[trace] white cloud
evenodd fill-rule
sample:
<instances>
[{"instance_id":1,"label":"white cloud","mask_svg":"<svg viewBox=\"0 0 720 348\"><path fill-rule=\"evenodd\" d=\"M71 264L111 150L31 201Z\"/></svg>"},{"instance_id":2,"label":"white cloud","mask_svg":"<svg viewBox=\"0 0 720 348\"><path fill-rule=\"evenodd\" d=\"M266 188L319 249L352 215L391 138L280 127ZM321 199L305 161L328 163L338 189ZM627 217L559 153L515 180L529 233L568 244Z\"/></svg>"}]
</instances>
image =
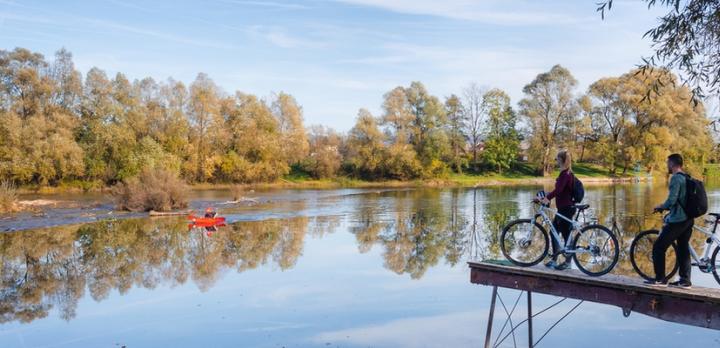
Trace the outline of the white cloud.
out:
<instances>
[{"instance_id":1,"label":"white cloud","mask_svg":"<svg viewBox=\"0 0 720 348\"><path fill-rule=\"evenodd\" d=\"M484 332L477 329L483 327L485 315L484 311L454 313L435 316L408 318L392 321L385 324L320 333L311 340L319 344L339 344L344 343L361 346L415 347L442 347L479 346L484 339Z\"/></svg>"},{"instance_id":2,"label":"white cloud","mask_svg":"<svg viewBox=\"0 0 720 348\"><path fill-rule=\"evenodd\" d=\"M114 22L106 20L100 20L88 18L84 19L87 23L111 30L121 31L167 41L195 46L222 49L232 49L236 47L229 44L202 39L191 39L181 35L171 34L162 32Z\"/></svg>"},{"instance_id":3,"label":"white cloud","mask_svg":"<svg viewBox=\"0 0 720 348\"><path fill-rule=\"evenodd\" d=\"M276 306L278 307L287 305L287 303L297 301L303 298L313 298L328 297L332 291L332 290L318 286L305 286L301 287L295 286L283 286L261 293L248 295L248 297L258 296L252 299L252 302L257 303L261 303L265 306Z\"/></svg>"},{"instance_id":4,"label":"white cloud","mask_svg":"<svg viewBox=\"0 0 720 348\"><path fill-rule=\"evenodd\" d=\"M337 0L344 3L381 8L398 13L444 17L454 19L478 21L491 24L508 25L553 25L583 22L584 18L570 16L566 13L552 12L538 8L537 3L521 1L511 2L517 7L508 9L508 1L484 1L462 0L437 1L433 0L397 0L393 1L381 0Z\"/></svg>"},{"instance_id":5,"label":"white cloud","mask_svg":"<svg viewBox=\"0 0 720 348\"><path fill-rule=\"evenodd\" d=\"M327 44L321 41L311 40L289 35L284 28L278 27L273 27L258 25L253 25L246 31L251 37L260 38L269 42L276 46L283 48L318 48L325 47Z\"/></svg>"},{"instance_id":6,"label":"white cloud","mask_svg":"<svg viewBox=\"0 0 720 348\"><path fill-rule=\"evenodd\" d=\"M41 16L31 15L25 15L16 13L4 12L0 12L0 21L6 21L4 20L12 21L25 22L39 24L56 24L56 22L47 18Z\"/></svg>"},{"instance_id":7,"label":"white cloud","mask_svg":"<svg viewBox=\"0 0 720 348\"><path fill-rule=\"evenodd\" d=\"M522 96L522 88L538 74L549 69L556 63L568 67L580 82L578 92L583 92L587 85L599 78L627 72L649 51L649 44L641 39L641 33L636 33L635 37L630 36L624 28L609 28L604 35L589 35L585 41L574 43L564 42L562 38L548 38L548 42L492 43L462 46L439 43L435 44L395 42L384 43L382 53L339 60L336 62L355 68L365 65L374 69L383 69L391 72L385 78L391 80L396 77L396 83L405 84L409 82L399 79L403 76L411 76L412 80L422 81L433 93L443 96L458 92L473 81L485 86L501 88L508 92L516 103Z\"/></svg>"},{"instance_id":8,"label":"white cloud","mask_svg":"<svg viewBox=\"0 0 720 348\"><path fill-rule=\"evenodd\" d=\"M311 8L304 5L293 3L276 2L268 1L231 0L230 0L219 0L226 3L250 6L264 7L278 9L286 9L291 10L302 9L306 9Z\"/></svg>"}]
</instances>

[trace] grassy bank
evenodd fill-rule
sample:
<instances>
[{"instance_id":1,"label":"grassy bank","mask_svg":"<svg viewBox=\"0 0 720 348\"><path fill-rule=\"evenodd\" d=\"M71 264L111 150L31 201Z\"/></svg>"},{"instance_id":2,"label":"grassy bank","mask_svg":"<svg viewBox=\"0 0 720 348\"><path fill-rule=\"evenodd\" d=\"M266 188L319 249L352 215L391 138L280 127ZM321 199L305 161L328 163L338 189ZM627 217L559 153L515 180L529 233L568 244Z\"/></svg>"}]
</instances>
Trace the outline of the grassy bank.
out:
<instances>
[{"instance_id":1,"label":"grassy bank","mask_svg":"<svg viewBox=\"0 0 720 348\"><path fill-rule=\"evenodd\" d=\"M295 188L327 189L340 188L402 188L425 187L469 187L511 185L537 185L552 182L557 175L557 171L546 177L537 176L533 166L526 164L522 164L504 173L486 173L478 174L470 173L458 174L454 173L442 178L423 179L404 181L396 180L368 181L345 177L340 177L332 179L313 179L308 176L300 174L289 175L278 181L270 183L236 185L228 184L196 184L191 187L196 190L211 189L229 189L233 187L243 187L248 189ZM632 182L636 176L630 174L610 176L605 169L597 165L582 163L573 166L573 172L587 184L596 184L622 182Z\"/></svg>"},{"instance_id":2,"label":"grassy bank","mask_svg":"<svg viewBox=\"0 0 720 348\"><path fill-rule=\"evenodd\" d=\"M339 177L331 179L314 179L301 173L294 173L274 182L249 184L228 184L206 183L190 185L193 190L242 188L249 189L296 188L324 189L345 188L402 188L425 187L467 187L509 185L534 185L552 182L557 175L557 171L546 177L537 176L533 165L524 163L516 166L511 170L501 173L488 172L479 174L471 173L457 174L453 173L445 177L429 179L423 179L403 181L399 180L368 181L347 177ZM618 175L610 176L605 169L597 165L585 163L573 164L573 172L586 183L591 184L609 183L631 181L635 178L635 174ZM20 193L58 194L56 193L108 192L108 188L96 183L67 182L51 187L23 187L19 189Z\"/></svg>"}]
</instances>

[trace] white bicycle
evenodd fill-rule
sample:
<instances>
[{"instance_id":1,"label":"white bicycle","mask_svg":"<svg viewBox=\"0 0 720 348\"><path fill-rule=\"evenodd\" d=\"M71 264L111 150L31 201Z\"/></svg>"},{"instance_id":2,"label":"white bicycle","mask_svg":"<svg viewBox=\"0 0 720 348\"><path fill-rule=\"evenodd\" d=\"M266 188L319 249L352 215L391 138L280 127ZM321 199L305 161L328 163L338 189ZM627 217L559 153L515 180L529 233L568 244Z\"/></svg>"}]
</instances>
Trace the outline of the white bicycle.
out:
<instances>
[{"instance_id":1,"label":"white bicycle","mask_svg":"<svg viewBox=\"0 0 720 348\"><path fill-rule=\"evenodd\" d=\"M704 273L712 273L716 281L720 284L720 276L717 269L720 268L720 238L717 233L720 222L720 213L709 213L708 217L714 217L714 221L708 219L708 222L713 224L712 229L694 225L693 228L706 236L704 250L701 258L691 245L690 247L690 253L692 260L691 266L696 266ZM658 230L653 229L640 232L633 240L630 249L630 257L631 263L634 269L639 275L645 279L651 280L655 279L652 258L652 248L659 234ZM672 278L678 270L678 266L676 258L677 245L674 241L666 252L666 280Z\"/></svg>"},{"instance_id":2,"label":"white bicycle","mask_svg":"<svg viewBox=\"0 0 720 348\"><path fill-rule=\"evenodd\" d=\"M574 205L578 212L575 218L563 216L547 206L533 201L536 205L536 213L533 219L518 219L510 222L503 228L500 240L502 253L511 262L516 265L526 267L535 265L542 261L549 253L549 243L548 233L542 225L548 225L550 229L550 236L561 246L559 250L553 250L552 257L562 255L568 258L572 258L579 269L584 273L591 276L601 276L611 271L618 262L620 252L617 239L613 232L606 227L598 224L582 225L578 222L578 216L590 205ZM547 212L554 212L556 216L571 223L572 227L568 240L564 241L553 225ZM538 217L542 219L543 224L537 222Z\"/></svg>"}]
</instances>

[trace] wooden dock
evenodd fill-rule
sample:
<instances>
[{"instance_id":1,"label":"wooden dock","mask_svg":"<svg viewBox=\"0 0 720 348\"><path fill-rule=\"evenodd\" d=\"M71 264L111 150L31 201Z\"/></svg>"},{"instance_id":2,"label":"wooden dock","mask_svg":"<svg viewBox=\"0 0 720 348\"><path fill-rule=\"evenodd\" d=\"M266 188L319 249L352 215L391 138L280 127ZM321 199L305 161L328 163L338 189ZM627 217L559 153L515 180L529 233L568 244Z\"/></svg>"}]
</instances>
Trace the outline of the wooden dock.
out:
<instances>
[{"instance_id":1,"label":"wooden dock","mask_svg":"<svg viewBox=\"0 0 720 348\"><path fill-rule=\"evenodd\" d=\"M683 289L667 287L652 287L644 285L641 278L615 275L607 275L600 277L590 277L575 270L558 271L539 266L525 268L492 261L469 262L471 273L470 279L472 283L526 291L530 293L538 293L587 301L620 307L626 315L636 312L667 321L720 330L720 290L695 286L691 289Z\"/></svg>"}]
</instances>

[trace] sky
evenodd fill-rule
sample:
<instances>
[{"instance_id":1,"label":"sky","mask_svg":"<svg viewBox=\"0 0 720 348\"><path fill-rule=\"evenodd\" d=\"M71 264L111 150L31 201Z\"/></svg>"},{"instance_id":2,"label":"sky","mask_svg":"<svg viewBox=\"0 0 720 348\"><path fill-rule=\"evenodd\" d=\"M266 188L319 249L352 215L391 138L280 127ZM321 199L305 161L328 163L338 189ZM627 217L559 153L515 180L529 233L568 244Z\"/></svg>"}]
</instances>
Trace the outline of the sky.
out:
<instances>
[{"instance_id":1,"label":"sky","mask_svg":"<svg viewBox=\"0 0 720 348\"><path fill-rule=\"evenodd\" d=\"M641 36L656 23L662 9L648 9L643 1L616 1L604 21L596 11L598 0L533 1L529 0L314 0L303 1L264 0L150 1L126 0L62 1L0 0L0 49L9 50L22 47L41 53L50 59L62 46L72 52L76 67L85 74L92 67L102 68L110 77L120 71L133 80L150 76L161 81L170 77L190 84L200 71L206 73L228 93L240 91L264 97L282 91L292 94L304 108L305 124L322 124L344 132L352 128L359 108L366 108L376 115L381 115L382 94L397 86L407 86L413 81L421 81L431 93L443 99L453 93L460 95L469 84L475 83L484 88L500 88L506 91L515 103L523 97L522 87L557 63L567 67L579 81L577 93L581 93L598 78L625 73L641 62L641 57L652 53L650 43Z\"/></svg>"}]
</instances>

